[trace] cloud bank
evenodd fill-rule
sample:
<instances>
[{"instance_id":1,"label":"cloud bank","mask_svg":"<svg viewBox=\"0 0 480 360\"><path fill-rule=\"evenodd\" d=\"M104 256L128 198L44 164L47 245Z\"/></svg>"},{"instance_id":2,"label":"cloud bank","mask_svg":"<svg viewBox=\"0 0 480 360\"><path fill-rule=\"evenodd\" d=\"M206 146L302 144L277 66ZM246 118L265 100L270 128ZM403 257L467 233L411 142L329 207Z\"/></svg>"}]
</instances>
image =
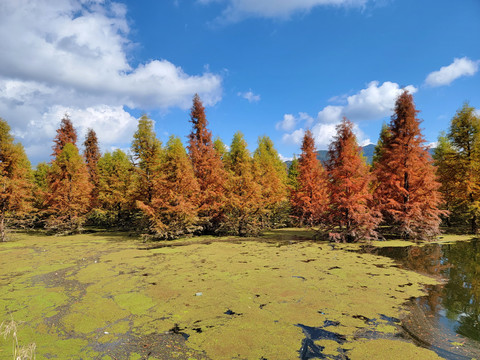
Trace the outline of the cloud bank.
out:
<instances>
[{"instance_id":1,"label":"cloud bank","mask_svg":"<svg viewBox=\"0 0 480 360\"><path fill-rule=\"evenodd\" d=\"M286 143L300 145L302 141L305 129L310 127L315 139L317 148L322 149L326 149L336 133L336 127L344 117L349 118L354 124L354 131L360 144L365 145L371 142L361 130L358 125L358 122L369 120L377 120L392 115L396 99L402 93L404 89L414 94L417 90L414 86L410 85L402 89L397 83L389 82L388 81L381 84L377 81L372 81L366 87L355 94L350 96L339 96L334 98L342 100L343 104L339 105L328 105L318 112L315 120L304 113L300 113L297 118L290 114L285 114L283 120L276 125L277 130L282 130L286 132L281 139ZM295 127L302 125L302 127L295 129Z\"/></svg>"},{"instance_id":2,"label":"cloud bank","mask_svg":"<svg viewBox=\"0 0 480 360\"><path fill-rule=\"evenodd\" d=\"M133 67L128 60L128 50L133 46L128 37L130 29L126 17L126 7L122 4L114 2L75 0L3 0L0 9L0 115L9 122L16 136L26 146L28 155L35 161L51 153L50 144L64 111L69 112L75 126L81 130L89 126L98 132L108 129L100 140L106 146L129 141L137 121L125 111L125 107L143 109L164 109L172 107L188 108L194 93L198 92L206 105L213 105L221 99L222 85L221 77L208 71L198 75L187 75L181 68L164 59L156 59Z\"/></svg>"}]
</instances>

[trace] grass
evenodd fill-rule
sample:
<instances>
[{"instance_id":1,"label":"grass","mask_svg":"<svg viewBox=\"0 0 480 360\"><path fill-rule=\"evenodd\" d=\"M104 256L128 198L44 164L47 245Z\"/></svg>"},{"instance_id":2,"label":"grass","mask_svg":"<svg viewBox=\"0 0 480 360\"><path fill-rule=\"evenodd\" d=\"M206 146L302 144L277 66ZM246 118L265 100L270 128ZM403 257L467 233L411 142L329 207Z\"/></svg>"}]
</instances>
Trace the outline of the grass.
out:
<instances>
[{"instance_id":1,"label":"grass","mask_svg":"<svg viewBox=\"0 0 480 360\"><path fill-rule=\"evenodd\" d=\"M323 339L326 349L333 357L346 350L351 359L371 357L377 351L394 351L408 358L438 358L434 353L403 341L393 340L394 324L379 320L368 324L364 319L379 319L383 316L401 318L406 300L424 294L423 284L433 284L436 280L396 267L391 260L369 254L360 254L324 243L311 241L313 232L292 228L267 233L259 239L201 237L157 243L157 248L118 233L99 233L58 237L51 237L35 234L17 234L13 241L0 245L0 321L12 317L22 322L17 332L24 345L35 341L37 358L79 359L84 358L144 358L149 353L156 358L210 359L284 359L297 358L305 336L297 324L318 327L327 320L340 322L334 330L348 339L341 347ZM358 334L371 329L392 338L372 341ZM11 343L0 342L0 359L11 350ZM186 342L181 335L164 335L176 326L188 338Z\"/></svg>"}]
</instances>

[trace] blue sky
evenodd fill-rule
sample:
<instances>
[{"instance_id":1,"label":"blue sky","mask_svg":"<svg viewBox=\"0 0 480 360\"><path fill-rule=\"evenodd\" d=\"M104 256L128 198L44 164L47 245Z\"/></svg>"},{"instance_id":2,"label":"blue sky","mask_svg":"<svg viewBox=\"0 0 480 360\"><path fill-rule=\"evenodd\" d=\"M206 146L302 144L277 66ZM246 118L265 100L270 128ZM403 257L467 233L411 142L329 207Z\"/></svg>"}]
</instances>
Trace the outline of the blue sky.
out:
<instances>
[{"instance_id":1,"label":"blue sky","mask_svg":"<svg viewBox=\"0 0 480 360\"><path fill-rule=\"evenodd\" d=\"M205 102L210 129L228 145L236 131L243 131L251 150L255 149L258 136L267 135L272 138L280 154L286 158L298 153L303 130L312 129L320 149L326 148L342 115L354 121L359 142L376 142L383 121L389 121L396 96L405 88L413 92L427 142L434 142L441 130L446 130L455 111L466 101L480 109L480 4L478 0L449 1L441 0L173 0L112 1L76 0L3 0L0 9L0 78L0 116L9 122L17 139L24 144L33 163L50 160L52 140L62 115L69 114L82 139L89 126L96 131L103 149L128 148L139 116L146 112L155 122L158 137L165 143L171 133L185 141L190 130L189 111L193 94L197 91Z\"/></svg>"}]
</instances>

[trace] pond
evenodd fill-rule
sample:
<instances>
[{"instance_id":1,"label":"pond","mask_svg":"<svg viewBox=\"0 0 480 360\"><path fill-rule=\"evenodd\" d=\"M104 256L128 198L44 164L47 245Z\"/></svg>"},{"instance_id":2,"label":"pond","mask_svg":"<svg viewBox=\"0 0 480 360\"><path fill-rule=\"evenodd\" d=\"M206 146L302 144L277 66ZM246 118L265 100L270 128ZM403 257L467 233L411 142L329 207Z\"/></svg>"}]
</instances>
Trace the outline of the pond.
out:
<instances>
[{"instance_id":1,"label":"pond","mask_svg":"<svg viewBox=\"0 0 480 360\"><path fill-rule=\"evenodd\" d=\"M480 354L480 238L471 240L445 244L435 243L422 246L374 248L365 246L364 251L389 257L397 261L400 267L408 269L437 278L441 285L427 285L428 295L410 300L410 315L403 319L402 326L407 336L419 345L433 350L443 357L449 359L465 359L478 358Z\"/></svg>"}]
</instances>

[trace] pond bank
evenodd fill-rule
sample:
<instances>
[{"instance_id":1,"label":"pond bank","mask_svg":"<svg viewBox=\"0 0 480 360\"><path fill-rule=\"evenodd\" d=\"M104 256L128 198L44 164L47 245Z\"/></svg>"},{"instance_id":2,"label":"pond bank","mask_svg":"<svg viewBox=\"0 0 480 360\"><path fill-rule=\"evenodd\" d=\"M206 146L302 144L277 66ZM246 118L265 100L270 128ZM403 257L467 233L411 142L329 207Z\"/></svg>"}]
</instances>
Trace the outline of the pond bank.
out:
<instances>
[{"instance_id":1,"label":"pond bank","mask_svg":"<svg viewBox=\"0 0 480 360\"><path fill-rule=\"evenodd\" d=\"M424 295L424 284L436 285L435 279L398 267L393 260L372 254L360 254L326 243L303 241L308 234L298 233L288 241L288 234L283 231L266 237L258 241L231 238L212 242L201 239L188 239L183 246L146 249L145 244L117 234L100 233L60 237L18 234L15 241L0 245L0 314L3 321L12 316L19 324L19 340L37 343L37 358L93 358L232 359L278 359L311 358L318 351L327 358L377 358L388 353L403 358L437 359L437 354L399 338L399 319L406 316L406 300ZM11 345L1 339L0 356L9 353Z\"/></svg>"}]
</instances>

